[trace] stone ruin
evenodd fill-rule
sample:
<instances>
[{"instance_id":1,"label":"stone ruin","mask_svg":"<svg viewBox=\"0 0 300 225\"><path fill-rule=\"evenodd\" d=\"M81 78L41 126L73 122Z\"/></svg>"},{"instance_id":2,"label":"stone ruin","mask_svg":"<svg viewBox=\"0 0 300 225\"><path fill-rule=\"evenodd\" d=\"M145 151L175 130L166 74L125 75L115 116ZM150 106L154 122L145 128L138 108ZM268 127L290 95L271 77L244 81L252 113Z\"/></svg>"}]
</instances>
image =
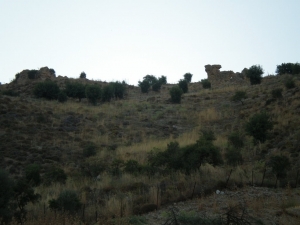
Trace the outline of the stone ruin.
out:
<instances>
[{"instance_id":1,"label":"stone ruin","mask_svg":"<svg viewBox=\"0 0 300 225\"><path fill-rule=\"evenodd\" d=\"M56 77L55 73L53 69L49 69L48 67L43 67L38 70L32 75L30 75L30 72L35 70L27 70L29 69L24 70L16 75L15 79L18 84L22 83L26 83L29 80L42 80L51 79Z\"/></svg>"},{"instance_id":2,"label":"stone ruin","mask_svg":"<svg viewBox=\"0 0 300 225\"><path fill-rule=\"evenodd\" d=\"M241 85L250 84L249 80L246 76L247 69L245 68L241 71L243 72L238 72L234 73L233 71L220 71L221 67L221 65L205 65L205 70L207 74L208 80L210 81L212 88L218 87L222 87L230 85Z\"/></svg>"}]
</instances>

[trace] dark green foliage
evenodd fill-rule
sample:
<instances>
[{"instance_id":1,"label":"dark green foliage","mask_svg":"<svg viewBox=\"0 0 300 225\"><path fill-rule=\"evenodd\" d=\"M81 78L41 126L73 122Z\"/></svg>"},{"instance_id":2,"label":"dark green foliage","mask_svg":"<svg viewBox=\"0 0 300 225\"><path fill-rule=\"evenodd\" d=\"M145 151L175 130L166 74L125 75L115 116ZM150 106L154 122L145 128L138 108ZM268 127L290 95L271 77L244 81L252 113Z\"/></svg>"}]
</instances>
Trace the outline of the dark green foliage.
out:
<instances>
[{"instance_id":1,"label":"dark green foliage","mask_svg":"<svg viewBox=\"0 0 300 225\"><path fill-rule=\"evenodd\" d=\"M25 172L25 177L28 183L34 186L38 186L41 182L40 170L40 166L36 164L31 164L27 166L26 165Z\"/></svg>"},{"instance_id":2,"label":"dark green foliage","mask_svg":"<svg viewBox=\"0 0 300 225\"><path fill-rule=\"evenodd\" d=\"M38 75L38 70L31 70L29 71L28 72L28 78L31 79L36 79Z\"/></svg>"},{"instance_id":3,"label":"dark green foliage","mask_svg":"<svg viewBox=\"0 0 300 225\"><path fill-rule=\"evenodd\" d=\"M83 156L87 158L88 157L90 157L96 155L97 146L93 143L91 142L87 144L83 149Z\"/></svg>"},{"instance_id":4,"label":"dark green foliage","mask_svg":"<svg viewBox=\"0 0 300 225\"><path fill-rule=\"evenodd\" d=\"M242 102L244 101L242 100L247 98L247 95L245 91L236 91L236 93L231 97L231 101L240 101L243 105L244 103Z\"/></svg>"},{"instance_id":5,"label":"dark green foliage","mask_svg":"<svg viewBox=\"0 0 300 225\"><path fill-rule=\"evenodd\" d=\"M286 175L287 169L289 169L291 165L289 160L290 159L283 155L275 155L277 156L272 156L270 159L269 164L272 168L272 172L275 174L278 179L283 178L285 178L287 174Z\"/></svg>"},{"instance_id":6,"label":"dark green foliage","mask_svg":"<svg viewBox=\"0 0 300 225\"><path fill-rule=\"evenodd\" d=\"M68 97L67 99L67 95L65 91L60 91L58 94L58 101L62 103L67 101Z\"/></svg>"},{"instance_id":7,"label":"dark green foliage","mask_svg":"<svg viewBox=\"0 0 300 225\"><path fill-rule=\"evenodd\" d=\"M183 93L187 93L188 91L188 82L186 80L180 79L182 80L179 80L178 86L182 89Z\"/></svg>"},{"instance_id":8,"label":"dark green foliage","mask_svg":"<svg viewBox=\"0 0 300 225\"><path fill-rule=\"evenodd\" d=\"M117 159L113 160L113 161L110 167L110 172L112 175L113 176L120 177L122 173L122 169L124 165L124 161L120 159Z\"/></svg>"},{"instance_id":9,"label":"dark green foliage","mask_svg":"<svg viewBox=\"0 0 300 225\"><path fill-rule=\"evenodd\" d=\"M170 90L171 99L172 103L180 103L181 101L181 97L183 93L182 89L177 85L175 86L173 86Z\"/></svg>"},{"instance_id":10,"label":"dark green foliage","mask_svg":"<svg viewBox=\"0 0 300 225\"><path fill-rule=\"evenodd\" d=\"M273 127L273 121L272 123L270 116L265 112L261 112L263 113L254 114L246 124L245 129L247 134L248 134L254 138L254 142L256 143L259 141L262 143L264 143L267 139L269 129L270 131Z\"/></svg>"},{"instance_id":11,"label":"dark green foliage","mask_svg":"<svg viewBox=\"0 0 300 225\"><path fill-rule=\"evenodd\" d=\"M103 87L102 91L101 98L103 102L109 102L114 96L114 90L112 85L110 84L108 85Z\"/></svg>"},{"instance_id":12,"label":"dark green foliage","mask_svg":"<svg viewBox=\"0 0 300 225\"><path fill-rule=\"evenodd\" d=\"M272 90L272 97L276 99L284 97L282 95L282 89L281 88L277 88L277 89Z\"/></svg>"},{"instance_id":13,"label":"dark green foliage","mask_svg":"<svg viewBox=\"0 0 300 225\"><path fill-rule=\"evenodd\" d=\"M282 63L281 65L277 65L276 72L277 75L290 74L294 75L299 74L300 74L300 64L298 63Z\"/></svg>"},{"instance_id":14,"label":"dark green foliage","mask_svg":"<svg viewBox=\"0 0 300 225\"><path fill-rule=\"evenodd\" d=\"M1 169L0 170L0 224L7 224L11 219L13 215L13 207L12 203L14 196L13 187L14 189L14 183L12 179L9 176L7 172Z\"/></svg>"},{"instance_id":15,"label":"dark green foliage","mask_svg":"<svg viewBox=\"0 0 300 225\"><path fill-rule=\"evenodd\" d=\"M262 79L262 76L264 72L262 67L259 65L254 65L252 66L248 69L246 76L250 79L251 86L252 85L260 84Z\"/></svg>"},{"instance_id":16,"label":"dark green foliage","mask_svg":"<svg viewBox=\"0 0 300 225\"><path fill-rule=\"evenodd\" d=\"M220 151L217 147L213 145L214 136L213 132L203 132L203 133L195 144L188 145L184 147L180 147L178 142L170 142L168 145L166 150L161 152L162 151L151 152L148 157L148 162L152 167L157 168L163 168L168 171L182 171L188 174L195 170L199 169L203 163L209 163L213 165L219 165L223 163Z\"/></svg>"},{"instance_id":17,"label":"dark green foliage","mask_svg":"<svg viewBox=\"0 0 300 225\"><path fill-rule=\"evenodd\" d=\"M125 162L124 165L124 171L128 173L136 175L140 172L141 172L142 168L141 164L140 166L139 163L135 160L129 160Z\"/></svg>"},{"instance_id":18,"label":"dark green foliage","mask_svg":"<svg viewBox=\"0 0 300 225\"><path fill-rule=\"evenodd\" d=\"M236 149L240 149L244 147L244 135L243 137L240 133L236 132L231 133L228 137L228 144L232 146Z\"/></svg>"},{"instance_id":19,"label":"dark green foliage","mask_svg":"<svg viewBox=\"0 0 300 225\"><path fill-rule=\"evenodd\" d=\"M123 81L122 83L117 81L115 82L111 82L110 84L113 90L113 97L117 98L118 99L123 99L126 91L126 83Z\"/></svg>"},{"instance_id":20,"label":"dark green foliage","mask_svg":"<svg viewBox=\"0 0 300 225\"><path fill-rule=\"evenodd\" d=\"M50 209L55 211L57 210L59 211L66 212L69 214L73 214L77 212L81 207L82 203L80 201L78 196L76 192L72 190L65 190L60 193L58 198L57 199L53 199L49 201L49 207Z\"/></svg>"},{"instance_id":21,"label":"dark green foliage","mask_svg":"<svg viewBox=\"0 0 300 225\"><path fill-rule=\"evenodd\" d=\"M158 92L161 88L161 83L157 82L152 85L152 90Z\"/></svg>"},{"instance_id":22,"label":"dark green foliage","mask_svg":"<svg viewBox=\"0 0 300 225\"><path fill-rule=\"evenodd\" d=\"M143 77L143 81L147 81L150 85L151 86L159 80L154 76L152 75L145 75L147 76Z\"/></svg>"},{"instance_id":23,"label":"dark green foliage","mask_svg":"<svg viewBox=\"0 0 300 225\"><path fill-rule=\"evenodd\" d=\"M63 169L56 167L51 167L50 169L46 171L43 177L43 182L45 185L49 185L53 183L56 183L65 184L67 177Z\"/></svg>"},{"instance_id":24,"label":"dark green foliage","mask_svg":"<svg viewBox=\"0 0 300 225\"><path fill-rule=\"evenodd\" d=\"M56 99L57 99L58 95L58 94L60 91L58 86L55 82L46 80L48 81L41 82L35 85L33 93L38 98L45 98L49 100Z\"/></svg>"},{"instance_id":25,"label":"dark green foliage","mask_svg":"<svg viewBox=\"0 0 300 225\"><path fill-rule=\"evenodd\" d=\"M14 187L14 200L16 203L17 208L16 209L14 213L14 216L18 222L18 223L22 224L26 221L27 211L25 207L29 202L34 203L38 202L41 197L39 194L35 194L33 189L29 183L24 179L19 179Z\"/></svg>"},{"instance_id":26,"label":"dark green foliage","mask_svg":"<svg viewBox=\"0 0 300 225\"><path fill-rule=\"evenodd\" d=\"M139 81L138 85L141 89L141 92L144 93L148 93L150 86L151 88L151 83L150 85L149 81L145 80L141 81L143 82Z\"/></svg>"},{"instance_id":27,"label":"dark green foliage","mask_svg":"<svg viewBox=\"0 0 300 225\"><path fill-rule=\"evenodd\" d=\"M80 77L81 79L85 79L86 77L86 73L85 72L81 72Z\"/></svg>"},{"instance_id":28,"label":"dark green foliage","mask_svg":"<svg viewBox=\"0 0 300 225\"><path fill-rule=\"evenodd\" d=\"M296 86L294 79L290 78L287 78L284 83L285 87L288 89L295 88Z\"/></svg>"},{"instance_id":29,"label":"dark green foliage","mask_svg":"<svg viewBox=\"0 0 300 225\"><path fill-rule=\"evenodd\" d=\"M11 89L6 89L8 90L3 90L2 93L3 95L12 96L10 97L15 97L19 96L19 93Z\"/></svg>"},{"instance_id":30,"label":"dark green foliage","mask_svg":"<svg viewBox=\"0 0 300 225\"><path fill-rule=\"evenodd\" d=\"M191 82L192 78L193 75L191 73L187 73L185 74L184 75L184 80L186 80L189 84Z\"/></svg>"},{"instance_id":31,"label":"dark green foliage","mask_svg":"<svg viewBox=\"0 0 300 225\"><path fill-rule=\"evenodd\" d=\"M226 160L228 165L235 166L240 165L238 164L242 164L243 160L241 152L241 149L237 148L232 147L234 146L230 146L226 149L225 156Z\"/></svg>"},{"instance_id":32,"label":"dark green foliage","mask_svg":"<svg viewBox=\"0 0 300 225\"><path fill-rule=\"evenodd\" d=\"M167 83L167 77L162 75L158 80L158 82L162 85L168 84Z\"/></svg>"},{"instance_id":33,"label":"dark green foliage","mask_svg":"<svg viewBox=\"0 0 300 225\"><path fill-rule=\"evenodd\" d=\"M101 88L100 86L95 84L96 85L87 85L86 88L86 96L90 102L94 105L96 105L98 99L99 100L101 97Z\"/></svg>"},{"instance_id":34,"label":"dark green foliage","mask_svg":"<svg viewBox=\"0 0 300 225\"><path fill-rule=\"evenodd\" d=\"M211 84L208 79L203 79L201 80L202 86L204 89L210 89L211 88Z\"/></svg>"},{"instance_id":35,"label":"dark green foliage","mask_svg":"<svg viewBox=\"0 0 300 225\"><path fill-rule=\"evenodd\" d=\"M52 75L56 76L56 73L54 69L52 68L50 68L49 71Z\"/></svg>"},{"instance_id":36,"label":"dark green foliage","mask_svg":"<svg viewBox=\"0 0 300 225\"><path fill-rule=\"evenodd\" d=\"M71 83L69 81L66 85L65 91L68 97L74 98L78 98L80 102L81 100L81 99L86 97L85 93L85 89L86 89L85 85L79 82L75 82Z\"/></svg>"}]
</instances>

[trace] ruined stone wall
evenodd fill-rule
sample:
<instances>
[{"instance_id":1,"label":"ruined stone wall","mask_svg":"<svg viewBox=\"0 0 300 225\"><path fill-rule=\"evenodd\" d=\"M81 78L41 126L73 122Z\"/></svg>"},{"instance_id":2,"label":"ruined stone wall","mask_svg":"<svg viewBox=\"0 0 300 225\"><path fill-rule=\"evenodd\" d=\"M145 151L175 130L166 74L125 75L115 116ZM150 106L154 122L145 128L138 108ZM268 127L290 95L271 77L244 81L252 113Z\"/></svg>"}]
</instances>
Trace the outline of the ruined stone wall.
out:
<instances>
[{"instance_id":1,"label":"ruined stone wall","mask_svg":"<svg viewBox=\"0 0 300 225\"><path fill-rule=\"evenodd\" d=\"M234 73L233 71L220 71L221 67L221 65L205 65L205 70L207 74L208 79L211 83L212 88L221 87L232 85L243 85L250 84L250 80L246 77L246 73L247 69L245 68L242 72L238 72Z\"/></svg>"},{"instance_id":2,"label":"ruined stone wall","mask_svg":"<svg viewBox=\"0 0 300 225\"><path fill-rule=\"evenodd\" d=\"M37 72L33 80L43 80L55 78L55 74L51 73L50 69L47 67L41 67ZM30 79L28 75L30 71L30 70L26 69L28 70L24 70L16 75L16 82L19 84L25 83L29 81Z\"/></svg>"}]
</instances>

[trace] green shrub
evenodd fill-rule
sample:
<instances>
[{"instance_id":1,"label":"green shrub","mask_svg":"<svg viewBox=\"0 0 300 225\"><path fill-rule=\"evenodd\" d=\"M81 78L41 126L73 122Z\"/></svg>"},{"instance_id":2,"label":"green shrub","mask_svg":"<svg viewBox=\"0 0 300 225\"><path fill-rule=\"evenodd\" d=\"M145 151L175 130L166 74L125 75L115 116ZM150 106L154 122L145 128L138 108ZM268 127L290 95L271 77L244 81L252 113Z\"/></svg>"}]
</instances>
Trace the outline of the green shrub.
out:
<instances>
[{"instance_id":1,"label":"green shrub","mask_svg":"<svg viewBox=\"0 0 300 225\"><path fill-rule=\"evenodd\" d=\"M10 97L15 97L19 96L19 93L11 89L7 89L9 90L3 90L2 93L3 95L12 96Z\"/></svg>"},{"instance_id":2,"label":"green shrub","mask_svg":"<svg viewBox=\"0 0 300 225\"><path fill-rule=\"evenodd\" d=\"M262 79L262 76L264 72L262 67L259 65L255 65L251 66L247 71L247 74L246 75L250 80L251 85L253 85L260 84Z\"/></svg>"},{"instance_id":3,"label":"green shrub","mask_svg":"<svg viewBox=\"0 0 300 225\"><path fill-rule=\"evenodd\" d=\"M177 85L175 86L173 86L170 90L171 99L172 103L180 103L181 101L181 97L183 93L182 89Z\"/></svg>"},{"instance_id":4,"label":"green shrub","mask_svg":"<svg viewBox=\"0 0 300 225\"><path fill-rule=\"evenodd\" d=\"M211 84L208 79L203 79L201 80L202 86L204 89L210 89L211 88Z\"/></svg>"},{"instance_id":5,"label":"green shrub","mask_svg":"<svg viewBox=\"0 0 300 225\"><path fill-rule=\"evenodd\" d=\"M285 87L288 89L295 88L296 86L294 79L290 78L287 78L284 83Z\"/></svg>"},{"instance_id":6,"label":"green shrub","mask_svg":"<svg viewBox=\"0 0 300 225\"><path fill-rule=\"evenodd\" d=\"M245 91L236 91L236 93L231 97L231 101L240 101L243 105L244 103L242 102L244 101L242 100L247 98L247 95Z\"/></svg>"},{"instance_id":7,"label":"green shrub","mask_svg":"<svg viewBox=\"0 0 300 225\"><path fill-rule=\"evenodd\" d=\"M72 190L65 190L60 193L58 198L57 199L53 199L49 201L49 208L52 210L56 210L64 212L66 212L69 214L73 214L77 212L81 207L82 203L80 201L78 196L76 192Z\"/></svg>"},{"instance_id":8,"label":"green shrub","mask_svg":"<svg viewBox=\"0 0 300 225\"><path fill-rule=\"evenodd\" d=\"M276 99L284 97L282 95L282 89L281 88L277 88L277 89L272 90L272 97Z\"/></svg>"},{"instance_id":9,"label":"green shrub","mask_svg":"<svg viewBox=\"0 0 300 225\"><path fill-rule=\"evenodd\" d=\"M48 81L41 82L35 85L33 93L38 98L45 98L49 100L56 99L57 99L58 95L58 94L60 91L58 86L55 82L46 80Z\"/></svg>"},{"instance_id":10,"label":"green shrub","mask_svg":"<svg viewBox=\"0 0 300 225\"><path fill-rule=\"evenodd\" d=\"M26 165L25 172L25 177L28 182L34 186L38 186L41 182L40 170L40 166L36 164L31 164L27 166Z\"/></svg>"},{"instance_id":11,"label":"green shrub","mask_svg":"<svg viewBox=\"0 0 300 225\"><path fill-rule=\"evenodd\" d=\"M69 82L66 84L66 88L65 91L68 97L74 98L78 98L80 102L81 100L81 99L86 97L85 90L86 89L85 85L79 82Z\"/></svg>"},{"instance_id":12,"label":"green shrub","mask_svg":"<svg viewBox=\"0 0 300 225\"><path fill-rule=\"evenodd\" d=\"M91 142L87 144L83 149L83 156L87 158L88 157L90 157L96 155L97 146L93 143Z\"/></svg>"},{"instance_id":13,"label":"green shrub","mask_svg":"<svg viewBox=\"0 0 300 225\"><path fill-rule=\"evenodd\" d=\"M141 164L140 166L139 163L135 160L129 160L125 162L124 165L124 171L128 173L136 175L140 172L141 172L142 168Z\"/></svg>"},{"instance_id":14,"label":"green shrub","mask_svg":"<svg viewBox=\"0 0 300 225\"><path fill-rule=\"evenodd\" d=\"M149 81L145 80L141 81L143 82L139 81L138 85L141 89L141 92L144 93L148 93L150 86L151 88L151 83L150 85Z\"/></svg>"},{"instance_id":15,"label":"green shrub","mask_svg":"<svg viewBox=\"0 0 300 225\"><path fill-rule=\"evenodd\" d=\"M161 83L159 83L158 81L152 85L152 90L157 92L160 91L161 87Z\"/></svg>"},{"instance_id":16,"label":"green shrub","mask_svg":"<svg viewBox=\"0 0 300 225\"><path fill-rule=\"evenodd\" d=\"M14 194L14 190L13 192L14 187L14 183L12 179L10 178L8 173L5 171L1 169L0 170L0 222L3 222L0 224L8 224L10 221L13 215L13 210L14 210L12 202L13 202Z\"/></svg>"},{"instance_id":17,"label":"green shrub","mask_svg":"<svg viewBox=\"0 0 300 225\"><path fill-rule=\"evenodd\" d=\"M96 85L87 85L86 88L85 93L86 91L86 96L90 102L94 105L96 105L98 99L99 100L101 97L101 88L100 86L95 84Z\"/></svg>"},{"instance_id":18,"label":"green shrub","mask_svg":"<svg viewBox=\"0 0 300 225\"><path fill-rule=\"evenodd\" d=\"M167 77L162 75L158 80L158 82L162 85L168 84L167 83Z\"/></svg>"},{"instance_id":19,"label":"green shrub","mask_svg":"<svg viewBox=\"0 0 300 225\"><path fill-rule=\"evenodd\" d=\"M181 79L178 84L178 86L182 89L183 93L187 93L188 91L188 82L185 80Z\"/></svg>"},{"instance_id":20,"label":"green shrub","mask_svg":"<svg viewBox=\"0 0 300 225\"><path fill-rule=\"evenodd\" d=\"M104 102L109 102L114 96L114 90L112 85L110 84L108 85L103 87L101 96L101 100Z\"/></svg>"},{"instance_id":21,"label":"green shrub","mask_svg":"<svg viewBox=\"0 0 300 225\"><path fill-rule=\"evenodd\" d=\"M190 73L185 73L184 76L184 80L186 80L189 84L191 82L192 78L193 75Z\"/></svg>"},{"instance_id":22,"label":"green shrub","mask_svg":"<svg viewBox=\"0 0 300 225\"><path fill-rule=\"evenodd\" d=\"M65 184L66 180L67 180L67 176L64 171L63 169L56 167L51 167L50 169L46 171L43 177L43 183L46 185L51 185L52 183L56 183Z\"/></svg>"},{"instance_id":23,"label":"green shrub","mask_svg":"<svg viewBox=\"0 0 300 225\"><path fill-rule=\"evenodd\" d=\"M231 133L228 137L228 144L232 146L236 149L240 149L244 147L244 135L243 137L240 133L236 132Z\"/></svg>"},{"instance_id":24,"label":"green shrub","mask_svg":"<svg viewBox=\"0 0 300 225\"><path fill-rule=\"evenodd\" d=\"M65 91L60 91L58 94L58 101L62 103L67 101L68 97L67 99L67 95Z\"/></svg>"},{"instance_id":25,"label":"green shrub","mask_svg":"<svg viewBox=\"0 0 300 225\"><path fill-rule=\"evenodd\" d=\"M254 138L254 143L256 143L259 141L262 143L264 143L267 139L269 129L270 131L273 127L273 123L271 120L270 116L265 112L260 112L262 113L254 114L246 124L245 127L246 133L248 134Z\"/></svg>"},{"instance_id":26,"label":"green shrub","mask_svg":"<svg viewBox=\"0 0 300 225\"><path fill-rule=\"evenodd\" d=\"M86 73L85 72L81 72L79 78L84 79L86 78Z\"/></svg>"},{"instance_id":27,"label":"green shrub","mask_svg":"<svg viewBox=\"0 0 300 225\"><path fill-rule=\"evenodd\" d=\"M124 80L121 84L121 82L115 81L117 82L111 82L110 85L112 86L113 92L113 97L117 98L118 99L123 99L126 91L126 85L127 85Z\"/></svg>"},{"instance_id":28,"label":"green shrub","mask_svg":"<svg viewBox=\"0 0 300 225\"><path fill-rule=\"evenodd\" d=\"M51 74L51 75L56 76L56 73L54 69L52 68L50 68L49 71Z\"/></svg>"},{"instance_id":29,"label":"green shrub","mask_svg":"<svg viewBox=\"0 0 300 225\"><path fill-rule=\"evenodd\" d=\"M290 74L294 75L299 74L300 74L300 64L298 63L282 63L281 65L277 65L276 72L277 75Z\"/></svg>"}]
</instances>

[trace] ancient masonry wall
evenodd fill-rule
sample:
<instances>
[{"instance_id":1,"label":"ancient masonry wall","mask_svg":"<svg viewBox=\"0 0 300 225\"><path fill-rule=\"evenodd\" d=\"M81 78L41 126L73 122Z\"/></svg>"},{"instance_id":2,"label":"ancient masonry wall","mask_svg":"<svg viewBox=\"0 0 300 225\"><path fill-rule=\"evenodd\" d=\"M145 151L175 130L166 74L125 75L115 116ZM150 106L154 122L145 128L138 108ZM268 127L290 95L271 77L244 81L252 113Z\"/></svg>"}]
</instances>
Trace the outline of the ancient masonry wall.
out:
<instances>
[{"instance_id":1,"label":"ancient masonry wall","mask_svg":"<svg viewBox=\"0 0 300 225\"><path fill-rule=\"evenodd\" d=\"M212 86L212 88L216 88L233 85L245 85L250 84L250 80L246 77L246 73L247 69L245 67L242 72L238 72L234 73L233 71L220 71L221 67L221 65L205 65L205 70L207 74L207 78L210 82Z\"/></svg>"}]
</instances>

